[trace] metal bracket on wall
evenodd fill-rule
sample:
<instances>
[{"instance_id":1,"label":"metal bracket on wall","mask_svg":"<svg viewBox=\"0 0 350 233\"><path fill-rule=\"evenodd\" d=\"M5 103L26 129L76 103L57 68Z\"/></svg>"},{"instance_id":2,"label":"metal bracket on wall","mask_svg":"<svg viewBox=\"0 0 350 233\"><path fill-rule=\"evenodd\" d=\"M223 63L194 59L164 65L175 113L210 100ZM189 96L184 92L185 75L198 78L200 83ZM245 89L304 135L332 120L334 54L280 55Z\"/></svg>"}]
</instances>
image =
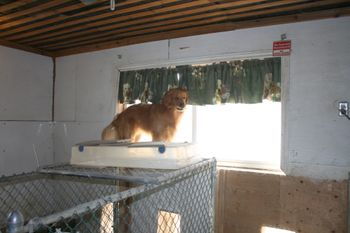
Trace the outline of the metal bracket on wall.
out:
<instances>
[{"instance_id":1,"label":"metal bracket on wall","mask_svg":"<svg viewBox=\"0 0 350 233\"><path fill-rule=\"evenodd\" d=\"M345 117L349 120L350 120L349 111L349 103L346 101L342 101L338 102L338 115L341 117Z\"/></svg>"}]
</instances>

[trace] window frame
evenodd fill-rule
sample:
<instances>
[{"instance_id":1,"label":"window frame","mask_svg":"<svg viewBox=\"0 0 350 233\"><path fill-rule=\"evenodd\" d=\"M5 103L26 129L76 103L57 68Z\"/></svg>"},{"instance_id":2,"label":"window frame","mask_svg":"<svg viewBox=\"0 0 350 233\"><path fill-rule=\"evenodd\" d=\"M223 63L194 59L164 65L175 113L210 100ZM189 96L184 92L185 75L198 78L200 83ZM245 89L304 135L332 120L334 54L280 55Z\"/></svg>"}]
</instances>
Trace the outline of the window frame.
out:
<instances>
[{"instance_id":1,"label":"window frame","mask_svg":"<svg viewBox=\"0 0 350 233\"><path fill-rule=\"evenodd\" d=\"M269 173L284 174L287 169L288 159L288 132L287 121L289 96L290 68L290 56L280 56L281 60L281 134L280 157L280 164L279 168L273 168L264 166L262 163L251 163L244 162L240 163L234 162L228 162L222 163L218 162L218 167L221 169L234 169L257 172ZM272 58L272 50L263 50L261 51L257 51L242 53L232 53L217 55L176 59L170 59L166 61L142 62L137 64L127 65L120 65L122 66L115 65L117 72L116 79L116 85L114 97L115 99L115 114L118 114L118 96L120 72L126 71L146 69L168 67L168 66L191 65L189 64L211 63L224 61L252 59ZM197 137L196 133L197 127L196 119L197 113L195 105L192 109L192 143L196 142Z\"/></svg>"}]
</instances>

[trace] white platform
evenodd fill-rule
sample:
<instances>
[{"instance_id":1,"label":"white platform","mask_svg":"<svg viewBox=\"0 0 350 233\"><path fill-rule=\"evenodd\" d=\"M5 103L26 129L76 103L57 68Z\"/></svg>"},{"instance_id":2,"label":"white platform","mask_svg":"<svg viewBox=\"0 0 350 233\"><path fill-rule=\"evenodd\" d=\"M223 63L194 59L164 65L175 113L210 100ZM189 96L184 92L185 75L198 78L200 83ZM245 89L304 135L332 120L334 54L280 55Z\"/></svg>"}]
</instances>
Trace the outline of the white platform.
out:
<instances>
[{"instance_id":1,"label":"white platform","mask_svg":"<svg viewBox=\"0 0 350 233\"><path fill-rule=\"evenodd\" d=\"M166 144L162 142L149 142L131 143L127 141L91 141L79 143L72 147L72 154L70 163L74 165L95 166L109 166L118 167L141 168L164 169L177 169L197 162L201 160L196 151L195 145L188 143L174 143Z\"/></svg>"}]
</instances>

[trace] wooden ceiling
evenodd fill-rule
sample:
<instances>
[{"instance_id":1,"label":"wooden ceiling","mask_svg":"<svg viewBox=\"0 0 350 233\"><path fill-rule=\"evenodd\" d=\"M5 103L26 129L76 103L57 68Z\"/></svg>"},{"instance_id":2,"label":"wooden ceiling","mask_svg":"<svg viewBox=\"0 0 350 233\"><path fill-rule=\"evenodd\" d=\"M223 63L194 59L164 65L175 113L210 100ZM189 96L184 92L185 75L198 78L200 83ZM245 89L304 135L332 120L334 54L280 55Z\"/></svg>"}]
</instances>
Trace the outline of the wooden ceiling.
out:
<instances>
[{"instance_id":1,"label":"wooden ceiling","mask_svg":"<svg viewBox=\"0 0 350 233\"><path fill-rule=\"evenodd\" d=\"M5 0L0 0L0 45L16 48L48 56L55 57L145 42L239 29L335 17L350 15L350 0L223 0L158 0L154 1L144 0L115 0L115 10L111 10L111 0L105 0Z\"/></svg>"}]
</instances>

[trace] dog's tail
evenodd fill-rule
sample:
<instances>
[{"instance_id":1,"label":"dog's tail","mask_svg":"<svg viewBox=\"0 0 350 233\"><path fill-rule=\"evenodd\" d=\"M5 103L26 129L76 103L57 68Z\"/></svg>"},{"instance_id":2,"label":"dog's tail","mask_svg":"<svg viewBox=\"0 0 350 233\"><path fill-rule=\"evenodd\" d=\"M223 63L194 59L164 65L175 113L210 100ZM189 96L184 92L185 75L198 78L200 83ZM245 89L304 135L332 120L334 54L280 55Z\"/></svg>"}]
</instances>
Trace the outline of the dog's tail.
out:
<instances>
[{"instance_id":1,"label":"dog's tail","mask_svg":"<svg viewBox=\"0 0 350 233\"><path fill-rule=\"evenodd\" d=\"M112 123L110 124L105 128L103 130L101 135L101 139L104 140L118 140L119 138L117 131L114 125Z\"/></svg>"}]
</instances>

